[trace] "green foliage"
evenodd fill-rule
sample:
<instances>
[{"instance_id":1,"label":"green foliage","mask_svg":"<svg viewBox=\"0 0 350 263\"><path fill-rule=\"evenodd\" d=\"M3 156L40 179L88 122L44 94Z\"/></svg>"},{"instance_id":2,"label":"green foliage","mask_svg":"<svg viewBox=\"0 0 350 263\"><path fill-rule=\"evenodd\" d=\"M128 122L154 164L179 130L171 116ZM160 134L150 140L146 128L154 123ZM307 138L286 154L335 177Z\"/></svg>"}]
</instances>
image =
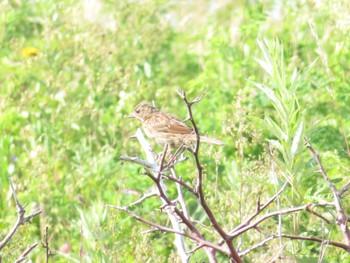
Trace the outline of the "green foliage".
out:
<instances>
[{"instance_id":1,"label":"green foliage","mask_svg":"<svg viewBox=\"0 0 350 263\"><path fill-rule=\"evenodd\" d=\"M53 262L177 262L172 235L163 233L139 234L148 229L125 214L106 208L106 204L127 205L149 192L152 184L137 165L119 162L120 155L143 155L136 140L128 139L140 124L126 117L138 102L154 100L157 106L185 120L187 114L183 103L174 91L179 88L186 91L191 99L207 89L207 95L194 108L194 116L201 133L224 140L227 146L220 148L202 145L200 158L205 167L205 194L220 223L228 230L245 220L255 209L257 196L264 202L287 180L291 185L270 209L286 208L311 202L331 201L332 196L322 177L317 174L314 161L304 146L304 135L308 136L321 156L328 174L338 189L349 181L349 95L348 62L350 58L349 24L345 22L350 11L347 1L329 2L305 2L285 1L281 7L277 1L169 1L157 0L135 1L4 1L0 3L0 170L0 240L7 234L15 219L16 207L9 193L9 176L14 181L21 203L29 202L28 212L39 205L43 212L31 225L24 225L1 253L4 262L11 262L30 244L43 239L45 226L49 226L51 250L59 251L65 243L71 248L69 255L61 252L54 256ZM249 232L233 243L241 243L241 250L247 249L276 230L280 221L284 232L302 235L326 236L339 242L343 238L334 224L323 226L321 220L305 212L269 220L261 226L261 232ZM313 263L322 252L319 243L284 240L284 258ZM169 223L166 216L160 212L158 198L152 198L132 209L139 215L165 225ZM245 256L246 262L265 262L275 257L274 252L281 249L279 239L267 243L270 249L260 248ZM184 191L192 216L199 226L209 221L194 197ZM194 163L192 159L176 166L177 173L190 183L195 183ZM328 245L322 262L346 262L348 253ZM29 256L36 262L45 261L45 250L39 246ZM200 250L192 257L193 262L204 260L206 255ZM332 209L316 208L331 220ZM176 191L169 182L169 193Z\"/></svg>"}]
</instances>

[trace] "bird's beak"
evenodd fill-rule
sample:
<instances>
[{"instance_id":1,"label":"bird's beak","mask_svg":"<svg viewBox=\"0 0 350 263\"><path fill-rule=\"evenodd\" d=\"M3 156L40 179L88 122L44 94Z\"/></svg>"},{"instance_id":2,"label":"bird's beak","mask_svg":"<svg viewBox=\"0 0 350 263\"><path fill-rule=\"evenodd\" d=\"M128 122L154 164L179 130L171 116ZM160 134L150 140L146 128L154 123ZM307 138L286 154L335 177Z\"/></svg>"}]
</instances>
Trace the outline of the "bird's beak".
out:
<instances>
[{"instance_id":1,"label":"bird's beak","mask_svg":"<svg viewBox=\"0 0 350 263\"><path fill-rule=\"evenodd\" d=\"M129 118L135 118L134 113L135 112L131 113L128 117Z\"/></svg>"}]
</instances>

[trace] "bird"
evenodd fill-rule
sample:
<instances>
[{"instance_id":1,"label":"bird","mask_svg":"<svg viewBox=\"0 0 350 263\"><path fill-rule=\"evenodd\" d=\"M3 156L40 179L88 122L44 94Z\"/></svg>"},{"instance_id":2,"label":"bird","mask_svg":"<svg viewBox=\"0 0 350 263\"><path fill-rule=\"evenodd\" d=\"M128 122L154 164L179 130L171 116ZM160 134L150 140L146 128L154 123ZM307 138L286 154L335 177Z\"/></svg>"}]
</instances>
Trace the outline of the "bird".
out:
<instances>
[{"instance_id":1,"label":"bird","mask_svg":"<svg viewBox=\"0 0 350 263\"><path fill-rule=\"evenodd\" d=\"M129 117L137 119L141 121L143 129L147 136L163 146L168 145L172 149L183 146L188 147L192 144L197 141L197 137L194 129L188 126L176 117L164 112L160 110L148 103L143 102L138 104L133 111L129 116ZM218 145L225 145L222 141L212 138L205 136L200 135L200 142Z\"/></svg>"}]
</instances>

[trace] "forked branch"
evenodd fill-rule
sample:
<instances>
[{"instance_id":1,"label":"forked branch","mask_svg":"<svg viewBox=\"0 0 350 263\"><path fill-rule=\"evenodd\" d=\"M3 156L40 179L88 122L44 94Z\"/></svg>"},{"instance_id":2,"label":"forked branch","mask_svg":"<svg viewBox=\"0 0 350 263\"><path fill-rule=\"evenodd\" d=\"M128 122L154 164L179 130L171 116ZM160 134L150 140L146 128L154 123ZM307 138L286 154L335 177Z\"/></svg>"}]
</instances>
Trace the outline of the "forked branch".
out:
<instances>
[{"instance_id":1,"label":"forked branch","mask_svg":"<svg viewBox=\"0 0 350 263\"><path fill-rule=\"evenodd\" d=\"M17 209L17 215L18 215L17 219L15 223L9 232L6 236L0 243L0 251L6 245L15 233L19 227L27 222L30 222L32 218L36 216L41 213L40 209L34 212L28 216L25 216L26 210L25 211L25 206L22 205L18 199L15 189L15 188L11 180L12 179L9 180L12 193L13 197L15 201Z\"/></svg>"},{"instance_id":2,"label":"forked branch","mask_svg":"<svg viewBox=\"0 0 350 263\"><path fill-rule=\"evenodd\" d=\"M336 222L339 226L344 238L345 242L347 246L347 250L350 254L350 231L348 225L347 226L348 221L348 217L345 213L343 206L342 207L341 197L344 192L345 191L338 192L335 186L331 181L322 164L321 159L319 155L314 149L311 144L310 140L306 137L305 136L306 145L312 154L319 168L319 171L325 180L329 187L333 195L334 204L336 208L337 213L337 217Z\"/></svg>"}]
</instances>

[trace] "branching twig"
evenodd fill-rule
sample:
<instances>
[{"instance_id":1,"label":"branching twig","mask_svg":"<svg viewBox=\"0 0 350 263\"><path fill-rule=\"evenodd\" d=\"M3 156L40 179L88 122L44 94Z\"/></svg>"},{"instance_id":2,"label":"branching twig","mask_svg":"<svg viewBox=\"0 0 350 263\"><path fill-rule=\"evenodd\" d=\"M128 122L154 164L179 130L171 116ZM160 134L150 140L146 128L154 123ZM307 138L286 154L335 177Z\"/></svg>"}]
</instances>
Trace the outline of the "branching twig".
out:
<instances>
[{"instance_id":1,"label":"branching twig","mask_svg":"<svg viewBox=\"0 0 350 263\"><path fill-rule=\"evenodd\" d=\"M138 157L121 156L120 155L120 160L131 162L139 164L144 167L151 169L151 170L156 171L157 167L155 163L151 163L147 161L143 160Z\"/></svg>"},{"instance_id":2,"label":"branching twig","mask_svg":"<svg viewBox=\"0 0 350 263\"><path fill-rule=\"evenodd\" d=\"M50 262L49 261L49 258L57 253L52 253L52 252L49 246L48 233L48 226L46 226L44 239L45 241L45 243L42 242L42 245L45 249L46 253L46 263Z\"/></svg>"},{"instance_id":3,"label":"branching twig","mask_svg":"<svg viewBox=\"0 0 350 263\"><path fill-rule=\"evenodd\" d=\"M203 247L203 245L199 245L195 247L186 253L190 254L194 254L194 252L195 252Z\"/></svg>"},{"instance_id":4,"label":"branching twig","mask_svg":"<svg viewBox=\"0 0 350 263\"><path fill-rule=\"evenodd\" d=\"M318 216L318 214L313 211L311 213L311 207L324 205L322 204L307 204L305 205L291 208L273 212L268 213L251 223L241 228L240 228L233 232L230 232L230 236L232 239L238 236L251 229L253 229L257 227L260 223L271 217L277 216L278 215L289 214L300 211L304 210L314 215ZM324 220L324 216L320 218Z\"/></svg>"},{"instance_id":5,"label":"branching twig","mask_svg":"<svg viewBox=\"0 0 350 263\"><path fill-rule=\"evenodd\" d=\"M163 177L171 181L175 182L183 187L193 194L195 196L197 196L197 192L190 186L185 182L178 178L176 178L172 176L166 175L164 173Z\"/></svg>"},{"instance_id":6,"label":"branching twig","mask_svg":"<svg viewBox=\"0 0 350 263\"><path fill-rule=\"evenodd\" d=\"M143 202L145 200L151 197L156 196L159 194L156 192L150 192L152 193L145 194L140 198L135 201L128 206L131 207Z\"/></svg>"},{"instance_id":7,"label":"branching twig","mask_svg":"<svg viewBox=\"0 0 350 263\"><path fill-rule=\"evenodd\" d=\"M281 192L283 192L288 184L288 182L286 182L277 193L268 200L264 205L260 206L260 203L257 204L256 210L253 214L242 223L234 229L227 234L231 234L244 227L250 224L250 222L266 208L279 196Z\"/></svg>"},{"instance_id":8,"label":"branching twig","mask_svg":"<svg viewBox=\"0 0 350 263\"><path fill-rule=\"evenodd\" d=\"M240 256L244 256L246 255L255 249L259 247L263 246L269 241L276 238L286 238L296 240L301 240L317 242L323 244L331 245L337 247L347 250L347 245L339 242L331 241L323 239L316 237L308 237L292 235L284 234L280 234L282 235L272 235L268 237L262 241L256 244L250 248L240 253Z\"/></svg>"},{"instance_id":9,"label":"branching twig","mask_svg":"<svg viewBox=\"0 0 350 263\"><path fill-rule=\"evenodd\" d=\"M272 235L268 237L262 241L256 244L250 248L240 253L240 256L244 256L246 255L255 249L259 247L263 246L269 241L276 238L286 238L296 240L301 240L317 242L323 244L331 245L337 247L347 250L347 245L339 242L331 241L316 237L308 237L292 235L284 234L280 234L282 235Z\"/></svg>"},{"instance_id":10,"label":"branching twig","mask_svg":"<svg viewBox=\"0 0 350 263\"><path fill-rule=\"evenodd\" d=\"M35 243L29 246L28 247L15 261L15 263L17 263L21 262L25 260L27 255L38 245L38 242L35 242Z\"/></svg>"},{"instance_id":11,"label":"branching twig","mask_svg":"<svg viewBox=\"0 0 350 263\"><path fill-rule=\"evenodd\" d=\"M244 256L252 251L257 248L263 246L269 241L275 238L274 236L271 236L258 243L254 245L248 249L245 250L239 253L240 256Z\"/></svg>"},{"instance_id":12,"label":"branching twig","mask_svg":"<svg viewBox=\"0 0 350 263\"><path fill-rule=\"evenodd\" d=\"M147 158L147 162L155 165L155 169L147 170L144 172L153 180L157 187L159 195L164 207L168 206L173 209L166 209L170 220L172 224L173 228L168 228L173 230L175 234L175 245L183 262L187 262L188 256L185 252L185 246L183 238L183 235L177 234L183 232L179 220L191 231L190 235L195 236L194 240L205 240L202 236L191 221L182 211L178 209L168 197L166 193L166 189L164 183L163 185L162 179L164 176L164 170L170 168L164 165L163 166L166 154L166 148L164 151L161 160L160 167L155 162L153 155L150 151L150 147L148 143L145 139L141 131L138 130L135 135L139 141L143 149L146 153ZM213 252L214 249L207 245L204 249L208 256L210 262L217 262L215 255ZM129 160L135 162L136 158L132 158L133 159ZM141 164L146 162L137 162Z\"/></svg>"},{"instance_id":13,"label":"branching twig","mask_svg":"<svg viewBox=\"0 0 350 263\"><path fill-rule=\"evenodd\" d=\"M123 207L111 205L107 205L107 207L113 208L122 211L126 212L138 221L155 228L160 231L163 231L180 235L185 236L197 242L203 247L203 246L212 248L218 251L220 251L226 254L228 253L224 248L213 243L207 241L193 233L188 233L181 231L176 230L153 222L145 219L136 214L130 210L126 207Z\"/></svg>"},{"instance_id":14,"label":"branching twig","mask_svg":"<svg viewBox=\"0 0 350 263\"><path fill-rule=\"evenodd\" d=\"M191 121L196 137L196 143L195 148L193 152L197 169L197 181L196 190L200 202L212 225L215 229L220 235L227 245L230 251L229 255L231 259L238 263L242 262L242 261L232 243L232 241L227 233L223 230L212 212L205 199L202 185L203 181L203 168L200 163L199 159L199 155L200 137L199 131L194 119L192 111L192 105L198 102L202 99L205 94L204 92L200 97L195 98L192 102L188 102L185 92L177 91L178 95L182 98L186 105L189 116L189 120Z\"/></svg>"},{"instance_id":15,"label":"branching twig","mask_svg":"<svg viewBox=\"0 0 350 263\"><path fill-rule=\"evenodd\" d=\"M348 250L348 248L346 244L339 242L331 241L323 239L316 237L307 237L292 235L285 234L281 234L281 235L283 238L287 238L297 240L301 240L312 241L320 243L329 244L333 246L341 248L345 250ZM277 235L273 237L277 238Z\"/></svg>"},{"instance_id":16,"label":"branching twig","mask_svg":"<svg viewBox=\"0 0 350 263\"><path fill-rule=\"evenodd\" d=\"M350 254L350 232L349 228L347 224L347 217L344 211L341 201L341 196L334 185L329 178L324 168L319 155L314 149L311 144L308 138L305 137L306 145L308 149L309 149L313 156L316 161L321 173L328 185L333 195L335 205L337 212L337 218L336 222L339 226L343 235L345 242L348 247L347 246L347 250Z\"/></svg>"},{"instance_id":17,"label":"branching twig","mask_svg":"<svg viewBox=\"0 0 350 263\"><path fill-rule=\"evenodd\" d=\"M13 196L16 204L18 217L16 222L10 231L7 235L0 243L0 250L3 248L12 237L17 230L19 226L25 224L26 222L30 222L32 218L41 213L41 211L40 209L34 212L30 215L26 217L25 216L26 211L19 201L14 187L12 182L11 179L9 180Z\"/></svg>"}]
</instances>

